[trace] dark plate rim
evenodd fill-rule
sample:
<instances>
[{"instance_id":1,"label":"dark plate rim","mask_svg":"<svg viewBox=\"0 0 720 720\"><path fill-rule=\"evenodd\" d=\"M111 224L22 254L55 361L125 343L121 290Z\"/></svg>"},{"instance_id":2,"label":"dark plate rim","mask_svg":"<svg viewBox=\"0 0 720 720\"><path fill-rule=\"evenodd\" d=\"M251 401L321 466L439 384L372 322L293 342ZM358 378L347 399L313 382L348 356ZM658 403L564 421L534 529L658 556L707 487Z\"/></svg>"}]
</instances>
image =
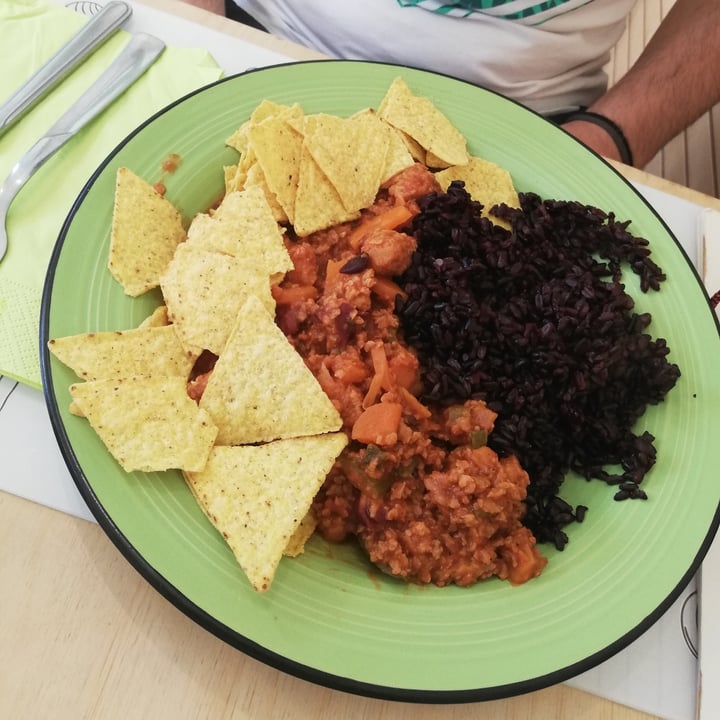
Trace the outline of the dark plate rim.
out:
<instances>
[{"instance_id":1,"label":"dark plate rim","mask_svg":"<svg viewBox=\"0 0 720 720\"><path fill-rule=\"evenodd\" d=\"M423 704L458 704L502 699L539 690L568 680L599 665L625 648L647 631L669 609L697 572L720 526L720 504L717 509L703 542L688 569L663 601L642 621L620 638L583 660L547 674L521 681L484 688L453 690L433 690L384 686L328 673L289 659L260 645L223 624L194 603L143 558L103 507L78 461L64 427L55 393L48 347L50 311L55 273L65 240L75 215L99 176L121 150L147 126L188 99L224 83L232 82L247 75L292 65L310 65L330 63L347 63L390 66L442 76L497 96L537 116L541 115L494 91L448 75L399 64L357 60L305 60L261 67L230 75L190 92L155 113L125 137L108 155L90 177L73 204L62 226L50 259L43 288L40 315L40 362L43 391L52 427L62 455L80 494L100 526L119 551L150 585L189 618L221 640L262 663L300 679L335 690L376 699ZM587 150L623 181L631 192L637 195L662 225L686 260L710 308L710 300L699 275L684 249L660 215L620 171L592 150ZM712 313L719 336L720 324L716 315Z\"/></svg>"}]
</instances>

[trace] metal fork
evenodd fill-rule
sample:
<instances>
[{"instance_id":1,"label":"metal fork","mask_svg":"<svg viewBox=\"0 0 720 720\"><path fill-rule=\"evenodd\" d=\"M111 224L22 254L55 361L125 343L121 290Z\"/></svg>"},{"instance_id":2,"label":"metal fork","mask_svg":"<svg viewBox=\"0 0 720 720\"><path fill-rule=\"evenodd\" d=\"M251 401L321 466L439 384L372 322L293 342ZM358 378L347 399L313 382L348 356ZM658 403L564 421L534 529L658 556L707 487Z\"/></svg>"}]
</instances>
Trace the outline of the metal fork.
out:
<instances>
[{"instance_id":1,"label":"metal fork","mask_svg":"<svg viewBox=\"0 0 720 720\"><path fill-rule=\"evenodd\" d=\"M16 164L0 188L0 262L6 253L8 241L6 227L7 213L14 198L33 173L67 141L131 85L155 60L164 49L164 43L156 37L142 33L137 33L112 63L76 102Z\"/></svg>"}]
</instances>

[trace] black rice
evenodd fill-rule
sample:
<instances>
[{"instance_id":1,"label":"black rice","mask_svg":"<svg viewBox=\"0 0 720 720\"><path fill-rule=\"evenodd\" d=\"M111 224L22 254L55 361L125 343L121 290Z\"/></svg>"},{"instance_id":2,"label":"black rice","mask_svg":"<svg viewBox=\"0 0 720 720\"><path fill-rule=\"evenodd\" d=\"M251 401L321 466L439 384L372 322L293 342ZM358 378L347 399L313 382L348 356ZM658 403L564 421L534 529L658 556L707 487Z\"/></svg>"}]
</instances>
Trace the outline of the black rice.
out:
<instances>
[{"instance_id":1,"label":"black rice","mask_svg":"<svg viewBox=\"0 0 720 720\"><path fill-rule=\"evenodd\" d=\"M588 479L597 478L617 487L616 500L647 498L639 485L657 457L652 434L634 434L632 428L649 404L660 403L680 375L678 366L669 362L667 343L646 333L652 316L634 311L634 302L622 283L622 265L627 265L639 276L641 291L658 290L666 275L651 259L647 241L628 232L628 222L618 222L612 214L577 202L544 200L531 193L521 194L521 209L500 206L493 211L511 225L510 231L481 216L482 205L472 200L458 181L444 193L433 193L420 200L421 211L412 224L418 247L410 267L398 281L408 297L398 300L397 310L405 340L416 349L422 366L423 400L450 404L472 398L484 400L499 415L488 443L501 455L515 454L530 474L525 523L540 542L550 542L562 550L568 538L562 528L584 517L586 507L573 508L558 495L566 473L571 470Z\"/></svg>"}]
</instances>

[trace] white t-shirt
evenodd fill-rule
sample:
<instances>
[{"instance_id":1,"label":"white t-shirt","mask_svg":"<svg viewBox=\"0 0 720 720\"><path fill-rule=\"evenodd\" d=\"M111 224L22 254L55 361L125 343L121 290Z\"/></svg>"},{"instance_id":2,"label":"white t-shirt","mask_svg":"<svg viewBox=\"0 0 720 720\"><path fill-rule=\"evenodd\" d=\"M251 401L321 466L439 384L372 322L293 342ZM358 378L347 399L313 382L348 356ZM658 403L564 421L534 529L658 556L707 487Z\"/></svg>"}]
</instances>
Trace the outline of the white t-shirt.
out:
<instances>
[{"instance_id":1,"label":"white t-shirt","mask_svg":"<svg viewBox=\"0 0 720 720\"><path fill-rule=\"evenodd\" d=\"M499 92L543 113L560 111L580 105L588 105L605 91L607 79L602 69L609 57L609 52L624 30L626 17L636 0L470 0L444 4L435 0L301 0L234 0L237 4L264 25L270 32L337 58L377 60L433 70L464 79Z\"/></svg>"}]
</instances>

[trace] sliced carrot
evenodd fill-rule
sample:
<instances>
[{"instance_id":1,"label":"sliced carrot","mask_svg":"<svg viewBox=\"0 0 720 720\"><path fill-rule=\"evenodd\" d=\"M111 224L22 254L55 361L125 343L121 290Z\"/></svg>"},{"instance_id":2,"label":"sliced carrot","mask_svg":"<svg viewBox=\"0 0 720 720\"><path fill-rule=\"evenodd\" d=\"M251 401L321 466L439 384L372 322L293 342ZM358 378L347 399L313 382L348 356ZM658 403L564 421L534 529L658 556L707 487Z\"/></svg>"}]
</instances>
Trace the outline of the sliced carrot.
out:
<instances>
[{"instance_id":1,"label":"sliced carrot","mask_svg":"<svg viewBox=\"0 0 720 720\"><path fill-rule=\"evenodd\" d=\"M393 304L398 294L404 299L408 296L395 282L387 278L375 276L375 281L371 289L378 297L389 304Z\"/></svg>"},{"instance_id":2,"label":"sliced carrot","mask_svg":"<svg viewBox=\"0 0 720 720\"><path fill-rule=\"evenodd\" d=\"M367 376L367 371L364 365L358 364L356 365L346 365L341 368L335 373L335 377L346 385L353 385L362 382Z\"/></svg>"},{"instance_id":3,"label":"sliced carrot","mask_svg":"<svg viewBox=\"0 0 720 720\"><path fill-rule=\"evenodd\" d=\"M367 392L363 400L362 405L363 408L368 408L376 403L382 389L382 378L376 373L373 377Z\"/></svg>"},{"instance_id":4,"label":"sliced carrot","mask_svg":"<svg viewBox=\"0 0 720 720\"><path fill-rule=\"evenodd\" d=\"M352 439L363 443L380 445L394 443L397 439L397 435L402 415L403 407L400 403L381 402L373 405L364 410L355 422L352 429Z\"/></svg>"},{"instance_id":5,"label":"sliced carrot","mask_svg":"<svg viewBox=\"0 0 720 720\"><path fill-rule=\"evenodd\" d=\"M431 411L425 406L411 393L405 387L399 387L398 390L403 401L408 410L418 419L424 419L431 416Z\"/></svg>"},{"instance_id":6,"label":"sliced carrot","mask_svg":"<svg viewBox=\"0 0 720 720\"><path fill-rule=\"evenodd\" d=\"M338 279L339 275L340 268L343 266L345 261L339 260L335 260L329 259L326 266L326 280L325 278L326 285L332 285Z\"/></svg>"},{"instance_id":7,"label":"sliced carrot","mask_svg":"<svg viewBox=\"0 0 720 720\"><path fill-rule=\"evenodd\" d=\"M371 357L373 362L374 374L369 387L362 404L363 408L367 408L376 403L382 389L389 390L392 386L392 380L389 371L389 367L386 352L383 344L377 344L371 350Z\"/></svg>"},{"instance_id":8,"label":"sliced carrot","mask_svg":"<svg viewBox=\"0 0 720 720\"><path fill-rule=\"evenodd\" d=\"M512 585L520 585L537 576L548 561L533 547L522 547L517 549L517 552L514 557L514 563L509 568L508 575L508 579Z\"/></svg>"},{"instance_id":9,"label":"sliced carrot","mask_svg":"<svg viewBox=\"0 0 720 720\"><path fill-rule=\"evenodd\" d=\"M274 284L271 288L272 295L276 302L281 305L287 305L296 302L308 299L315 299L317 296L317 289L313 286L302 286L284 287Z\"/></svg>"},{"instance_id":10,"label":"sliced carrot","mask_svg":"<svg viewBox=\"0 0 720 720\"><path fill-rule=\"evenodd\" d=\"M326 365L323 362L318 368L316 377L320 385L326 394L330 395L333 389L334 384L334 379Z\"/></svg>"},{"instance_id":11,"label":"sliced carrot","mask_svg":"<svg viewBox=\"0 0 720 720\"><path fill-rule=\"evenodd\" d=\"M333 357L332 371L335 378L347 385L352 385L360 383L367 378L369 374L368 369L359 357L355 356L343 355L339 354Z\"/></svg>"},{"instance_id":12,"label":"sliced carrot","mask_svg":"<svg viewBox=\"0 0 720 720\"><path fill-rule=\"evenodd\" d=\"M406 389L413 393L418 386L419 380L419 373L418 364L414 356L410 352L406 351L394 355L389 361L390 369L395 385Z\"/></svg>"},{"instance_id":13,"label":"sliced carrot","mask_svg":"<svg viewBox=\"0 0 720 720\"><path fill-rule=\"evenodd\" d=\"M376 344L371 350L371 356L375 373L381 377L382 387L386 390L391 389L392 385L389 369L389 366L384 344Z\"/></svg>"},{"instance_id":14,"label":"sliced carrot","mask_svg":"<svg viewBox=\"0 0 720 720\"><path fill-rule=\"evenodd\" d=\"M406 224L412 218L414 213L404 205L396 205L388 210L363 220L351 233L349 237L349 244L353 249L358 250L364 238L371 232L378 230L394 230Z\"/></svg>"}]
</instances>

